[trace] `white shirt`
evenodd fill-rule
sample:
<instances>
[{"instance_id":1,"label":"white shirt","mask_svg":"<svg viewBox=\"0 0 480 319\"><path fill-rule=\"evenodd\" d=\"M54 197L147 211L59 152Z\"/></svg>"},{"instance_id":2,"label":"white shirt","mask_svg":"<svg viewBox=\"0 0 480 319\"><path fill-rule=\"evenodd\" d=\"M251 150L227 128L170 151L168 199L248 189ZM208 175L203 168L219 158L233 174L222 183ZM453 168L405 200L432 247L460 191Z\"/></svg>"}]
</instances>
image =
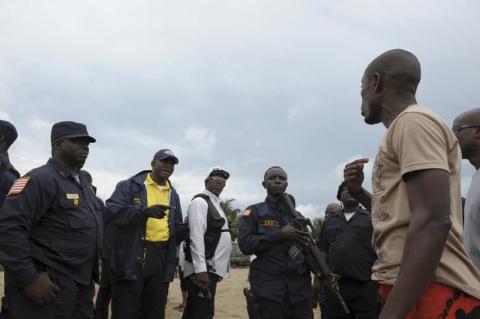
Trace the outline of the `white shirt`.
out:
<instances>
[{"instance_id":1,"label":"white shirt","mask_svg":"<svg viewBox=\"0 0 480 319\"><path fill-rule=\"evenodd\" d=\"M197 197L190 204L187 212L188 218L188 223L190 231L190 246L193 264L185 260L183 269L185 277L193 273L199 273L207 271L205 256L204 235L207 228L207 220L208 204L203 198ZM223 278L229 277L230 261L230 256L232 247L231 240L231 234L227 231L223 231L222 233L213 258L207 261L212 268L210 272L214 273ZM222 229L228 231L228 221L226 216L220 205L221 199L206 189L203 193L208 195L214 206L218 211L221 217L225 219L225 223Z\"/></svg>"},{"instance_id":2,"label":"white shirt","mask_svg":"<svg viewBox=\"0 0 480 319\"><path fill-rule=\"evenodd\" d=\"M475 173L472 179L466 199L464 217L464 240L465 246L476 267L480 270L480 169L475 172Z\"/></svg>"},{"instance_id":3,"label":"white shirt","mask_svg":"<svg viewBox=\"0 0 480 319\"><path fill-rule=\"evenodd\" d=\"M344 215L347 221L348 221L352 218L355 213L356 212L350 212L348 213L344 212Z\"/></svg>"}]
</instances>

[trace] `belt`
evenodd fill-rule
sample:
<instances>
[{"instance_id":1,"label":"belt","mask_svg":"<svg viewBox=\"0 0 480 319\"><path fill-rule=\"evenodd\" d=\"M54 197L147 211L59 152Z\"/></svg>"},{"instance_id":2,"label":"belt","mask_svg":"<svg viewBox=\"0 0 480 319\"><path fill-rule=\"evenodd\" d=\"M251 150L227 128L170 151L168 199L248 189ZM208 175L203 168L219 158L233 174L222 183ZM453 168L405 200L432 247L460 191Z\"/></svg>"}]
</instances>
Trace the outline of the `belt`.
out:
<instances>
[{"instance_id":1,"label":"belt","mask_svg":"<svg viewBox=\"0 0 480 319\"><path fill-rule=\"evenodd\" d=\"M145 241L145 245L147 248L151 248L164 249L168 248L169 244L169 241L161 241L157 242Z\"/></svg>"}]
</instances>

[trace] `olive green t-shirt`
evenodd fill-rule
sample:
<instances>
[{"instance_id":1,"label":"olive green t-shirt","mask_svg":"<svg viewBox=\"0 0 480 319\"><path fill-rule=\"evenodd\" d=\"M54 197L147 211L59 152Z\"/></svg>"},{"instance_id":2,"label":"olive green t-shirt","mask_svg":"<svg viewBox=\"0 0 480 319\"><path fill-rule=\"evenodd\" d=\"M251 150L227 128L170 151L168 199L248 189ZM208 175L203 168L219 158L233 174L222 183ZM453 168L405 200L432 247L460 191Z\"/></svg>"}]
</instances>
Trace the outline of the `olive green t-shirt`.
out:
<instances>
[{"instance_id":1,"label":"olive green t-shirt","mask_svg":"<svg viewBox=\"0 0 480 319\"><path fill-rule=\"evenodd\" d=\"M451 213L452 226L439 264L435 272L433 281L457 288L470 295L480 298L480 274L476 269L466 251L463 242L463 233L460 182L461 152L456 138L448 126L435 114L427 108L417 105L412 105L396 117L388 129L381 143L374 165L372 177L373 194L372 209L372 219L374 227L373 242L378 258L373 267L373 279L384 284L394 284L398 275L404 248L404 244L411 218L411 213L405 183L402 179L403 174L415 171L429 169L440 169L449 172Z\"/></svg>"}]
</instances>

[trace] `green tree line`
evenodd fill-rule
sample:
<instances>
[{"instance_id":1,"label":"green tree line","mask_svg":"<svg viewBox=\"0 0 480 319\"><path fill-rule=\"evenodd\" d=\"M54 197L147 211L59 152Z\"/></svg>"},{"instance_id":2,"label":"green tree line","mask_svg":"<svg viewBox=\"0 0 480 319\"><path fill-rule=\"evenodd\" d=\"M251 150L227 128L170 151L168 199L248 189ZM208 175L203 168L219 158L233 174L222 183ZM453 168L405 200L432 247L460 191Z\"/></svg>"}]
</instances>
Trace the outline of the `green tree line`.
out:
<instances>
[{"instance_id":1,"label":"green tree line","mask_svg":"<svg viewBox=\"0 0 480 319\"><path fill-rule=\"evenodd\" d=\"M233 203L236 199L227 199L221 202L221 206L227 217L231 232L232 242L236 240L238 233L238 220L242 211L240 208L234 208ZM320 231L324 220L322 217L316 217L311 220L313 226L313 230L317 235Z\"/></svg>"}]
</instances>

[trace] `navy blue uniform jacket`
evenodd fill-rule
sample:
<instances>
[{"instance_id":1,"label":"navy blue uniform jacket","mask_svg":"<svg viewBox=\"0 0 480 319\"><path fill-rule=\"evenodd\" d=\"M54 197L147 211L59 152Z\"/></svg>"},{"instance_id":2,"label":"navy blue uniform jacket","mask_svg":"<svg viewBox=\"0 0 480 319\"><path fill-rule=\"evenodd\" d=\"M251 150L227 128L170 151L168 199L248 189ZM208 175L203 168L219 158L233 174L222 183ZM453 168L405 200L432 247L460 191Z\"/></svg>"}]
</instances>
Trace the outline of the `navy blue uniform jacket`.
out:
<instances>
[{"instance_id":1,"label":"navy blue uniform jacket","mask_svg":"<svg viewBox=\"0 0 480 319\"><path fill-rule=\"evenodd\" d=\"M80 284L91 285L101 246L103 225L100 207L92 188L89 174L83 170L79 172L80 184L76 181L71 172L58 163L51 159L47 164L32 170L25 175L30 177L24 188L20 193L8 196L0 212L0 263L6 267L18 287L25 287L34 281L38 274L35 262L39 262L67 275Z\"/></svg>"},{"instance_id":2,"label":"navy blue uniform jacket","mask_svg":"<svg viewBox=\"0 0 480 319\"><path fill-rule=\"evenodd\" d=\"M299 253L295 260L290 258L288 252L292 244L291 241L282 239L279 229L290 222L289 217L282 213L277 203L271 203L268 198L265 202L249 206L243 213L239 220L238 241L240 250L247 255L255 254L256 258L252 262L250 268L250 280L252 291L256 296L269 299L278 302L283 302L287 296L293 304L312 297L312 290L310 273L304 261L303 253Z\"/></svg>"},{"instance_id":3,"label":"navy blue uniform jacket","mask_svg":"<svg viewBox=\"0 0 480 319\"><path fill-rule=\"evenodd\" d=\"M147 174L152 171L143 171L130 178L118 183L115 190L110 199L106 200L106 209L105 213L106 231L109 233L108 238L112 241L111 246L111 256L104 256L111 259L111 268L113 272L115 280L136 280L137 276L136 272L138 265L144 261L146 251L145 246L146 222L147 219L142 210L147 207L147 201L146 188L144 184ZM172 281L174 276L176 265L176 245L185 239L185 231L179 197L172 185L170 195L169 228L170 237L168 244L168 249L164 280L166 282Z\"/></svg>"},{"instance_id":4,"label":"navy blue uniform jacket","mask_svg":"<svg viewBox=\"0 0 480 319\"><path fill-rule=\"evenodd\" d=\"M15 180L20 177L20 175L9 163L5 161L1 158L2 156L0 155L0 208L2 207L5 200L6 196L8 193Z\"/></svg>"}]
</instances>

